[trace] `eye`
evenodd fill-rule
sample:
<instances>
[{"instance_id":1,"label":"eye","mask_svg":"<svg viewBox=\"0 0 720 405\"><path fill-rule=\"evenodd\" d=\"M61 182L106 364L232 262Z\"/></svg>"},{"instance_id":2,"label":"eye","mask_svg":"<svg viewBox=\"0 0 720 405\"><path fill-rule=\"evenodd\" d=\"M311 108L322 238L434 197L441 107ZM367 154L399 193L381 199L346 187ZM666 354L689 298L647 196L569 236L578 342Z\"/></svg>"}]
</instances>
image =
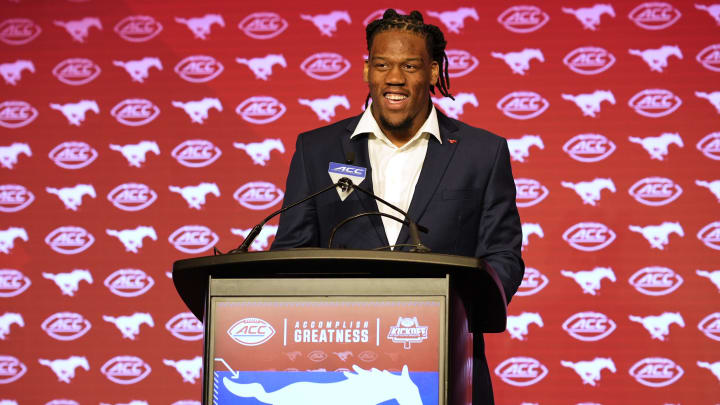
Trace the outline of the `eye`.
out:
<instances>
[{"instance_id":1,"label":"eye","mask_svg":"<svg viewBox=\"0 0 720 405\"><path fill-rule=\"evenodd\" d=\"M406 70L413 71L417 69L417 66L412 64L405 64L404 67Z\"/></svg>"}]
</instances>

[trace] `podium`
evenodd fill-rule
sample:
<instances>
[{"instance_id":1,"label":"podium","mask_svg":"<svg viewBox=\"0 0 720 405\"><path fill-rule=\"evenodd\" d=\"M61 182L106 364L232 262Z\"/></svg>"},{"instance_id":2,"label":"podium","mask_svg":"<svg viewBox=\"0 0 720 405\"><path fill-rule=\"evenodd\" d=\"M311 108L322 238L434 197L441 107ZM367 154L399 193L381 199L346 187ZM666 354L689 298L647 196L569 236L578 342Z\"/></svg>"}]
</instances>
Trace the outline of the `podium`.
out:
<instances>
[{"instance_id":1,"label":"podium","mask_svg":"<svg viewBox=\"0 0 720 405\"><path fill-rule=\"evenodd\" d=\"M471 398L472 352L472 333L505 331L506 299L497 275L479 259L443 254L306 248L281 251L244 253L184 259L174 263L172 276L176 289L191 312L203 322L205 330L203 365L203 404L374 404L395 400L399 405L468 404Z\"/></svg>"}]
</instances>

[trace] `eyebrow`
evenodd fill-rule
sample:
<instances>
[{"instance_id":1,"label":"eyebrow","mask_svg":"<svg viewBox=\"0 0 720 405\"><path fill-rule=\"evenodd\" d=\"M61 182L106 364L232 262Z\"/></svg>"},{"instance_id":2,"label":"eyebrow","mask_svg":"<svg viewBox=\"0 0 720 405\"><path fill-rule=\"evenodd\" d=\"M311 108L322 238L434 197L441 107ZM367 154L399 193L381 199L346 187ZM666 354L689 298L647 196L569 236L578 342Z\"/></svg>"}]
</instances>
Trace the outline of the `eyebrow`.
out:
<instances>
[{"instance_id":1,"label":"eyebrow","mask_svg":"<svg viewBox=\"0 0 720 405\"><path fill-rule=\"evenodd\" d=\"M403 59L402 62L422 62L424 58L420 57L415 57L417 58L411 58ZM380 56L373 56L370 58L371 60L380 59L389 59L392 57L379 55Z\"/></svg>"}]
</instances>

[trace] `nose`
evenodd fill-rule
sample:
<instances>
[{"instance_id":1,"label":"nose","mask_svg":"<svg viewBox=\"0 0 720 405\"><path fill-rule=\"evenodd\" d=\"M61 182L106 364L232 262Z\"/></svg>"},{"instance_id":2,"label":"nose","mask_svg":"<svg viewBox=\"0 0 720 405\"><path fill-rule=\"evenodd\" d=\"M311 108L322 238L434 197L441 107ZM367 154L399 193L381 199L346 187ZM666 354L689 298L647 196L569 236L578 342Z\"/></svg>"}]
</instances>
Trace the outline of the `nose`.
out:
<instances>
[{"instance_id":1,"label":"nose","mask_svg":"<svg viewBox=\"0 0 720 405\"><path fill-rule=\"evenodd\" d=\"M395 65L388 73L385 78L386 84L391 85L400 85L400 86L405 84L405 77L400 66Z\"/></svg>"}]
</instances>

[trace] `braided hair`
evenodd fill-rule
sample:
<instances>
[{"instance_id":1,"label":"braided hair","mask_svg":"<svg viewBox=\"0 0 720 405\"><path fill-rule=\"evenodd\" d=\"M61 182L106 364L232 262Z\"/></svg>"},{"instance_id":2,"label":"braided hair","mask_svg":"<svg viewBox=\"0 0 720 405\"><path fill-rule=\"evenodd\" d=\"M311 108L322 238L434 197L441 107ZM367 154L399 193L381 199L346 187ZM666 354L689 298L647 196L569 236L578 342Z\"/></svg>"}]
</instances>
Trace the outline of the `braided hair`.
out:
<instances>
[{"instance_id":1,"label":"braided hair","mask_svg":"<svg viewBox=\"0 0 720 405\"><path fill-rule=\"evenodd\" d=\"M424 23L422 14L418 11L413 11L408 15L403 15L399 14L393 9L387 9L384 13L382 19L373 20L366 28L366 38L368 53L370 51L375 35L381 32L393 30L404 30L414 32L423 36L426 41L426 46L432 60L437 62L439 66L439 80L437 86L441 94L454 100L453 96L449 92L450 83L448 69L448 58L445 52L445 48L447 43L442 32L437 26ZM435 86L431 85L430 90L432 94L435 94ZM370 94L366 100L366 106L370 96Z\"/></svg>"}]
</instances>

